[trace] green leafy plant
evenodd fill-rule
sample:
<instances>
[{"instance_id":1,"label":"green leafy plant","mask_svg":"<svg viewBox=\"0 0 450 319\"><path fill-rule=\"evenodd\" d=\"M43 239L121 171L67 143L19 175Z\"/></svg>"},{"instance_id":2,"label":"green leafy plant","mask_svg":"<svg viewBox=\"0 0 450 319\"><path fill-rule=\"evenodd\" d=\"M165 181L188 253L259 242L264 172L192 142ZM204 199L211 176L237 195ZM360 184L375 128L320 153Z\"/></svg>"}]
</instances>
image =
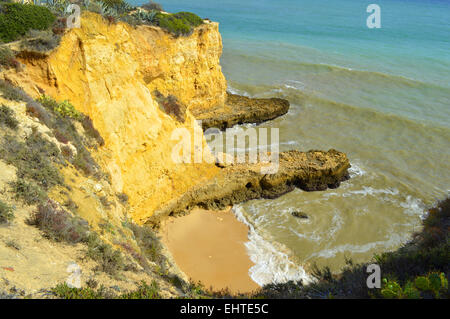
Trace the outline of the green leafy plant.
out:
<instances>
[{"instance_id":1,"label":"green leafy plant","mask_svg":"<svg viewBox=\"0 0 450 319\"><path fill-rule=\"evenodd\" d=\"M442 293L448 293L448 281L444 273L432 272L424 276L417 276L413 281L409 281L402 287L397 281L393 280L383 279L383 286L381 290L381 294L384 298L395 299L418 299L424 296L431 296L435 298L440 298Z\"/></svg>"},{"instance_id":2,"label":"green leafy plant","mask_svg":"<svg viewBox=\"0 0 450 319\"><path fill-rule=\"evenodd\" d=\"M58 102L51 97L46 95L42 95L38 100L43 106L49 109L58 114L62 117L68 117L76 120L80 120L80 122L83 118L82 114L76 110L74 106L67 100L61 101L63 102Z\"/></svg>"}]
</instances>

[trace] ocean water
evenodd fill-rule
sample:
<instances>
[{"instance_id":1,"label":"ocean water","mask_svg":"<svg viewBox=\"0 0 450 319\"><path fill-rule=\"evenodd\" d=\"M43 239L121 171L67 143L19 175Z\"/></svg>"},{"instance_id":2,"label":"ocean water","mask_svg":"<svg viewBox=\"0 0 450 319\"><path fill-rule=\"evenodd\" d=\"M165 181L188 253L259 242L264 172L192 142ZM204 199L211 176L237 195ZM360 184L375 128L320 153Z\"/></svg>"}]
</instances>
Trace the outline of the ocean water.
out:
<instances>
[{"instance_id":1,"label":"ocean water","mask_svg":"<svg viewBox=\"0 0 450 319\"><path fill-rule=\"evenodd\" d=\"M297 0L199 0L195 1L161 0L163 7L169 12L190 11L219 22L224 46L221 63L230 91L254 97L283 97L291 102L290 113L260 126L280 128L280 150L337 149L347 154L352 165L351 178L336 189L319 192L294 191L274 200L257 200L238 205L234 209L237 217L250 226L250 240L247 246L250 256L256 264L251 270L252 279L261 284L299 278L308 279L308 271L312 264L327 265L337 272L349 257L357 262L370 260L373 254L396 249L410 238L412 233L420 230L420 223L427 207L448 195L450 188L450 0L388 0L378 1L342 0L315 1ZM372 2L381 7L381 29L370 29L366 27L367 7ZM295 210L305 211L309 219L296 219L290 213Z\"/></svg>"}]
</instances>

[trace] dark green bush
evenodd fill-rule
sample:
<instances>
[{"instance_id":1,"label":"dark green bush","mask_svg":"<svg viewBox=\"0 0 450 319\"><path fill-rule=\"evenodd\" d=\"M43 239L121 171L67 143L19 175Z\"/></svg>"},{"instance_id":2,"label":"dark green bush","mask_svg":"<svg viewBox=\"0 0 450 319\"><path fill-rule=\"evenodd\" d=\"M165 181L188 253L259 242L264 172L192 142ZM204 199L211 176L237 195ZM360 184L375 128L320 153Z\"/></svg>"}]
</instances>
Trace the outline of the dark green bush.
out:
<instances>
[{"instance_id":1,"label":"dark green bush","mask_svg":"<svg viewBox=\"0 0 450 319\"><path fill-rule=\"evenodd\" d=\"M54 293L57 297L65 299L161 299L158 284L154 281L149 285L143 281L139 285L137 289L133 291L129 291L119 295L114 295L110 292L108 292L104 286L101 286L97 289L89 287L77 288L73 288L69 287L66 283L60 284L50 290Z\"/></svg>"},{"instance_id":2,"label":"dark green bush","mask_svg":"<svg viewBox=\"0 0 450 319\"><path fill-rule=\"evenodd\" d=\"M174 14L166 14L158 12L154 18L154 24L170 32L176 36L184 35L188 35L192 33L193 29L203 23L203 20L195 14L187 12L181 12Z\"/></svg>"},{"instance_id":3,"label":"dark green bush","mask_svg":"<svg viewBox=\"0 0 450 319\"><path fill-rule=\"evenodd\" d=\"M6 125L5 126L11 129L16 130L18 126L18 122L14 116L14 111L12 110L8 107L4 105L3 104L0 108L0 126Z\"/></svg>"},{"instance_id":4,"label":"dark green bush","mask_svg":"<svg viewBox=\"0 0 450 319\"><path fill-rule=\"evenodd\" d=\"M178 19L182 19L187 23L193 27L196 27L202 24L203 24L203 19L201 18L197 15L193 13L189 12L179 12L172 15Z\"/></svg>"},{"instance_id":5,"label":"dark green bush","mask_svg":"<svg viewBox=\"0 0 450 319\"><path fill-rule=\"evenodd\" d=\"M96 290L89 287L81 288L74 288L70 287L66 283L60 284L50 290L54 293L57 297L65 299L105 299L104 287L103 286Z\"/></svg>"},{"instance_id":6,"label":"dark green bush","mask_svg":"<svg viewBox=\"0 0 450 319\"><path fill-rule=\"evenodd\" d=\"M1 201L0 202L0 224L9 222L14 219L14 215L12 207Z\"/></svg>"},{"instance_id":7,"label":"dark green bush","mask_svg":"<svg viewBox=\"0 0 450 319\"><path fill-rule=\"evenodd\" d=\"M25 35L28 31L33 29L38 30L44 30L49 28L55 22L55 16L45 7L28 4L10 3L1 3L0 24L0 39L4 42L9 42L14 41Z\"/></svg>"},{"instance_id":8,"label":"dark green bush","mask_svg":"<svg viewBox=\"0 0 450 319\"><path fill-rule=\"evenodd\" d=\"M159 288L157 282L155 281L151 281L153 282L149 285L142 281L139 286L137 290L125 293L119 297L121 298L119 299L160 299L162 298L159 292Z\"/></svg>"}]
</instances>

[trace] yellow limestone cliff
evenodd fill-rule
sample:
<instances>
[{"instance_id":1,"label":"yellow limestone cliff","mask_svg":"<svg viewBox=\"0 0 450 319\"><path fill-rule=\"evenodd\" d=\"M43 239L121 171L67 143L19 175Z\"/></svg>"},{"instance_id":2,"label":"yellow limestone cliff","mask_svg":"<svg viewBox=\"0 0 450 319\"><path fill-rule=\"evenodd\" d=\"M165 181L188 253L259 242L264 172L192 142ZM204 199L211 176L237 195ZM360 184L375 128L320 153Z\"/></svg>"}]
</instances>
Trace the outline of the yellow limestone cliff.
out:
<instances>
[{"instance_id":1,"label":"yellow limestone cliff","mask_svg":"<svg viewBox=\"0 0 450 319\"><path fill-rule=\"evenodd\" d=\"M214 164L175 164L171 158L173 148L180 140L171 140L173 129L184 127L192 131L197 124L189 111L183 124L161 110L152 93L156 89L165 95L173 94L190 108L207 108L224 102L226 95L226 82L219 63L222 45L217 23L206 23L198 28L188 37L176 38L157 27L145 26L133 27L123 23L110 24L99 15L86 12L82 17L81 28L69 30L62 38L60 46L47 56L40 56L23 54L19 60L26 65L19 78L10 79L19 83L32 95L37 96L41 90L59 100L68 99L80 111L90 116L105 141L105 146L99 151L101 155L100 163L111 175L115 190L128 194L132 218L139 223L145 222L155 210L193 186L214 176L218 169Z\"/></svg>"}]
</instances>

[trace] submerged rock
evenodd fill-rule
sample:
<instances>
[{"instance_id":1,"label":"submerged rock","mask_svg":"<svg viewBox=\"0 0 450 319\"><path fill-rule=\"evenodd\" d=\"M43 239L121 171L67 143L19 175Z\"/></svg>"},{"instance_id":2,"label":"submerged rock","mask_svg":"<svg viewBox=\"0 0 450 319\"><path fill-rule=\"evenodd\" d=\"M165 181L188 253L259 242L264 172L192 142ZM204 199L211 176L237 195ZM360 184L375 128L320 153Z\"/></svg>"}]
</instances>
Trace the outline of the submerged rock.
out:
<instances>
[{"instance_id":1,"label":"submerged rock","mask_svg":"<svg viewBox=\"0 0 450 319\"><path fill-rule=\"evenodd\" d=\"M295 211L291 213L292 215L293 216L297 218L306 219L310 218L308 216L308 215L300 211Z\"/></svg>"},{"instance_id":2,"label":"submerged rock","mask_svg":"<svg viewBox=\"0 0 450 319\"><path fill-rule=\"evenodd\" d=\"M288 100L277 98L253 98L232 94L228 92L226 102L224 106L206 109L195 109L191 110L196 119L202 121L202 128L205 130L209 128L218 128L222 130L229 128L237 124L252 123L260 123L277 118L278 117L287 113L290 105Z\"/></svg>"}]
</instances>

